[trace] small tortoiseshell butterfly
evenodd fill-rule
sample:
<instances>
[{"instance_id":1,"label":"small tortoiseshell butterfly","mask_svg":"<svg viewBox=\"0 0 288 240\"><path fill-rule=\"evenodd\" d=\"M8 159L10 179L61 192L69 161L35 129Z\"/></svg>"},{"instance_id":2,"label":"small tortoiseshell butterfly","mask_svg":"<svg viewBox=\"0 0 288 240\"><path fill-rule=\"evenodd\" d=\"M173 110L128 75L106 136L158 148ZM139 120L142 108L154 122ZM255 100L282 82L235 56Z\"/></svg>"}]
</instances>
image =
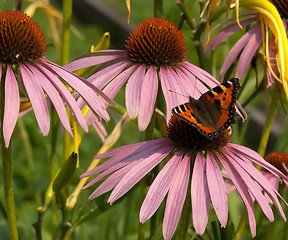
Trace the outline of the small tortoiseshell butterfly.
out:
<instances>
[{"instance_id":1,"label":"small tortoiseshell butterfly","mask_svg":"<svg viewBox=\"0 0 288 240\"><path fill-rule=\"evenodd\" d=\"M183 120L188 123L197 128L200 133L206 136L210 139L212 139L218 135L221 131L228 128L231 124L235 123L234 114L235 116L235 108L237 92L240 88L239 79L234 78L222 83L211 90L201 95L201 97L197 100L189 96L189 102L178 106L172 109L172 114L174 114L178 119Z\"/></svg>"}]
</instances>

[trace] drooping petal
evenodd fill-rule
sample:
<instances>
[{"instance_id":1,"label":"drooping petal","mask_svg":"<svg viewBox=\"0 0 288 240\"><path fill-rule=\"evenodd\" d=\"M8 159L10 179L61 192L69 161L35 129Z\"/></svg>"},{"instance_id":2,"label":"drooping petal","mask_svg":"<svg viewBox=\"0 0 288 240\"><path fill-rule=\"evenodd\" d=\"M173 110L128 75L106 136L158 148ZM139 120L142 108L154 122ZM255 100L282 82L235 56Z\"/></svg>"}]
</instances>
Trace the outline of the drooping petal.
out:
<instances>
[{"instance_id":1,"label":"drooping petal","mask_svg":"<svg viewBox=\"0 0 288 240\"><path fill-rule=\"evenodd\" d=\"M112 60L119 59L123 58L126 54L126 52L122 50L117 50L114 52L112 52L113 50L110 52L114 54L110 55L94 56L85 57L85 55L80 59L74 59L68 64L64 66L64 67L70 71L73 71L88 67L100 64L104 62L110 61ZM100 51L98 53L106 53L108 52Z\"/></svg>"},{"instance_id":2,"label":"drooping petal","mask_svg":"<svg viewBox=\"0 0 288 240\"><path fill-rule=\"evenodd\" d=\"M228 148L232 147L232 150L235 154L238 153L238 156L244 156L246 157L242 159L245 161L245 158L257 164L266 169L277 176L287 180L288 178L288 177L283 174L282 172L272 165L266 161L256 152L251 149L248 148L240 145L229 143Z\"/></svg>"},{"instance_id":3,"label":"drooping petal","mask_svg":"<svg viewBox=\"0 0 288 240\"><path fill-rule=\"evenodd\" d=\"M73 136L73 134L70 127L69 121L65 107L62 99L59 94L59 93L48 79L36 68L31 65L28 65L30 66L26 66L31 70L29 71L33 72L39 83L45 92L48 96L54 107L64 127L71 136Z\"/></svg>"},{"instance_id":4,"label":"drooping petal","mask_svg":"<svg viewBox=\"0 0 288 240\"><path fill-rule=\"evenodd\" d=\"M159 207L161 203L166 195L169 189L174 176L177 171L180 164L183 153L183 151L180 151L170 159L167 163L161 170L153 182L149 189L141 207L140 212L140 222L143 223L153 215Z\"/></svg>"},{"instance_id":5,"label":"drooping petal","mask_svg":"<svg viewBox=\"0 0 288 240\"><path fill-rule=\"evenodd\" d=\"M215 154L215 155L220 163L224 168L235 186L240 196L241 197L246 208L249 223L252 236L253 238L256 234L256 228L255 211L253 201L247 188L243 181L235 169L228 164L224 159L217 154Z\"/></svg>"},{"instance_id":6,"label":"drooping petal","mask_svg":"<svg viewBox=\"0 0 288 240\"><path fill-rule=\"evenodd\" d=\"M141 89L141 96L139 109L138 120L139 131L143 131L146 129L150 122L152 115L154 111L156 98L158 89L158 81L157 72L155 68L155 67L151 66L146 73L144 77Z\"/></svg>"},{"instance_id":7,"label":"drooping petal","mask_svg":"<svg viewBox=\"0 0 288 240\"><path fill-rule=\"evenodd\" d=\"M96 91L96 87L92 88L91 88L93 85L90 86L88 81L85 80L69 72L65 69L53 63L46 60L45 62L42 62L42 64L52 71L55 70L56 73L62 78L74 89L78 92L85 101L90 108L90 109L107 121L110 119L110 118L102 103L100 99L95 93L94 91ZM100 94L100 90L96 93Z\"/></svg>"},{"instance_id":8,"label":"drooping petal","mask_svg":"<svg viewBox=\"0 0 288 240\"><path fill-rule=\"evenodd\" d=\"M211 199L214 209L221 224L221 227L225 227L227 223L228 217L228 202L225 184L220 170L218 165L215 160L212 156L210 152L207 152L207 156L206 171L208 186Z\"/></svg>"},{"instance_id":9,"label":"drooping petal","mask_svg":"<svg viewBox=\"0 0 288 240\"><path fill-rule=\"evenodd\" d=\"M88 131L88 127L83 116L81 111L76 101L65 85L49 70L40 64L34 63L34 65L53 85L59 92L59 93L65 101L67 105L68 105L79 124L83 129L83 130L87 132Z\"/></svg>"},{"instance_id":10,"label":"drooping petal","mask_svg":"<svg viewBox=\"0 0 288 240\"><path fill-rule=\"evenodd\" d=\"M50 127L50 120L48 108L47 103L43 89L40 86L35 76L25 65L21 64L20 63L21 74L24 85L32 105L38 124L42 134L47 137Z\"/></svg>"},{"instance_id":11,"label":"drooping petal","mask_svg":"<svg viewBox=\"0 0 288 240\"><path fill-rule=\"evenodd\" d=\"M165 213L163 223L163 235L165 240L170 240L172 237L175 231L179 221L184 203L187 193L190 175L190 165L191 157L189 153L184 156L184 157L178 168L177 173L173 178L173 180L169 192L166 204Z\"/></svg>"},{"instance_id":12,"label":"drooping petal","mask_svg":"<svg viewBox=\"0 0 288 240\"><path fill-rule=\"evenodd\" d=\"M140 104L141 94L141 90L144 77L146 68L145 65L141 64L130 77L126 86L125 95L126 108L129 116L132 119L136 119L138 112Z\"/></svg>"},{"instance_id":13,"label":"drooping petal","mask_svg":"<svg viewBox=\"0 0 288 240\"><path fill-rule=\"evenodd\" d=\"M108 202L112 203L116 200L122 196L128 191L141 179L160 162L173 150L173 146L167 146L160 149L155 153L146 158L145 161L141 161L136 167L131 168L129 172L124 176L114 189L111 194L108 200Z\"/></svg>"},{"instance_id":14,"label":"drooping petal","mask_svg":"<svg viewBox=\"0 0 288 240\"><path fill-rule=\"evenodd\" d=\"M205 175L206 169L206 162L202 152L198 152L194 164L192 177L191 192L192 213L193 225L197 234L202 235L205 231L208 221L210 206L210 199L207 181L206 174Z\"/></svg>"},{"instance_id":15,"label":"drooping petal","mask_svg":"<svg viewBox=\"0 0 288 240\"><path fill-rule=\"evenodd\" d=\"M242 52L238 62L235 74L236 79L237 78L242 79L245 73L252 61L252 60L260 46L262 41L262 37L260 23L257 28L253 31L253 35L250 37L249 41ZM256 23L255 27L257 25Z\"/></svg>"},{"instance_id":16,"label":"drooping petal","mask_svg":"<svg viewBox=\"0 0 288 240\"><path fill-rule=\"evenodd\" d=\"M274 190L266 178L251 164L246 163L243 156L233 153L235 152L230 152L230 156L231 154L235 160L242 166L249 175L253 177L253 178L265 191L271 199L275 205L277 209L283 218L284 219L286 220L286 218L277 196L279 196L275 188ZM284 199L284 204L285 202L287 206L287 204ZM266 214L265 210L262 211ZM252 186L252 184L249 184L249 186ZM262 207L260 204L260 203L258 204Z\"/></svg>"},{"instance_id":17,"label":"drooping petal","mask_svg":"<svg viewBox=\"0 0 288 240\"><path fill-rule=\"evenodd\" d=\"M238 23L234 23L221 30L218 34L215 35L207 45L204 50L204 54L206 54L210 51L216 46L220 44L221 42L225 40L230 36L234 34L235 32L239 31L239 27ZM241 21L241 26L244 27L245 27L255 21L257 19L254 17L243 21ZM224 24L222 23L221 23L214 28L216 29L212 29L210 33L211 33ZM228 20L223 23L225 23L230 19L226 19Z\"/></svg>"},{"instance_id":18,"label":"drooping petal","mask_svg":"<svg viewBox=\"0 0 288 240\"><path fill-rule=\"evenodd\" d=\"M158 152L162 147L156 145L155 146L151 146L151 147L146 149L142 149L141 151L134 152L130 152L128 157L124 157L122 154L123 157L119 159L119 157L117 156L113 157L104 163L94 169L90 170L90 171L94 170L94 172L100 172L99 170L104 169L103 165L104 166L110 165L112 167L108 168L100 174L94 179L86 185L83 189L89 187L108 175L116 171L129 165L128 169L129 168L132 168L131 167L130 163L135 162L139 162L145 159L150 156L150 155ZM84 174L80 176L83 177Z\"/></svg>"},{"instance_id":19,"label":"drooping petal","mask_svg":"<svg viewBox=\"0 0 288 240\"><path fill-rule=\"evenodd\" d=\"M5 147L8 148L10 143L10 139L15 127L18 118L19 112L20 101L19 90L17 80L11 67L7 63L7 69L5 83L5 104L4 108L3 125L3 135L5 143ZM1 68L0 70L0 77L1 75Z\"/></svg>"},{"instance_id":20,"label":"drooping petal","mask_svg":"<svg viewBox=\"0 0 288 240\"><path fill-rule=\"evenodd\" d=\"M234 168L238 173L247 187L250 191L252 195L256 200L267 217L270 221L271 223L274 219L274 217L273 212L267 200L262 193L258 186L253 180L251 177L254 175L250 175L245 171L248 171L248 173L251 168L255 168L256 172L258 170L252 165L245 164L245 162L240 163L242 162L236 156L223 151L222 154L226 159Z\"/></svg>"}]
</instances>

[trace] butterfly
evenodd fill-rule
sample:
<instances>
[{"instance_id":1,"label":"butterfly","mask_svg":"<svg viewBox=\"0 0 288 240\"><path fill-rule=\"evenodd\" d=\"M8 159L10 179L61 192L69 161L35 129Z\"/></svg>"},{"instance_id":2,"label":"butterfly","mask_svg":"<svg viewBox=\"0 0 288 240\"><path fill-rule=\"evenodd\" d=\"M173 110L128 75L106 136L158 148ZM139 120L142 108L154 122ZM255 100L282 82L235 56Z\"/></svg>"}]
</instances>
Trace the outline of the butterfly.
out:
<instances>
[{"instance_id":1,"label":"butterfly","mask_svg":"<svg viewBox=\"0 0 288 240\"><path fill-rule=\"evenodd\" d=\"M231 124L235 123L235 106L236 102L237 92L240 88L239 79L233 78L222 83L211 90L206 92L197 100L190 96L189 97L189 102L186 103L173 108L171 113L176 116L180 120L182 120L195 127L202 134L210 139L214 138L222 131L228 128Z\"/></svg>"}]
</instances>

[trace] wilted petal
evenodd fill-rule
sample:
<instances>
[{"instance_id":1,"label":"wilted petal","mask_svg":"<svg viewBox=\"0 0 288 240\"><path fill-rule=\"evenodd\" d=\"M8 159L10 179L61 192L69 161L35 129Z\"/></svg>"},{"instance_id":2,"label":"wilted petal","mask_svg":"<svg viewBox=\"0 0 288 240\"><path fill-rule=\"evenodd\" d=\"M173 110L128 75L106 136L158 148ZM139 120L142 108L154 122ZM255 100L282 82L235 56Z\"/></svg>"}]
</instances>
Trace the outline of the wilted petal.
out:
<instances>
[{"instance_id":1,"label":"wilted petal","mask_svg":"<svg viewBox=\"0 0 288 240\"><path fill-rule=\"evenodd\" d=\"M180 151L169 160L166 164L161 170L153 182L145 198L141 207L140 214L140 222L143 223L153 215L159 207L161 203L166 195L170 187L173 178L178 169L183 153L183 151Z\"/></svg>"},{"instance_id":2,"label":"wilted petal","mask_svg":"<svg viewBox=\"0 0 288 240\"><path fill-rule=\"evenodd\" d=\"M154 111L156 98L158 89L158 79L156 70L154 66L151 66L146 73L144 77L141 89L141 96L139 109L138 120L139 129L140 131L144 131L147 127L149 124Z\"/></svg>"},{"instance_id":3,"label":"wilted petal","mask_svg":"<svg viewBox=\"0 0 288 240\"><path fill-rule=\"evenodd\" d=\"M218 218L221 224L221 227L225 227L227 223L228 217L228 202L225 184L220 170L218 165L215 160L209 152L207 152L207 156L206 171L207 179L209 190L210 195L212 203Z\"/></svg>"},{"instance_id":4,"label":"wilted petal","mask_svg":"<svg viewBox=\"0 0 288 240\"><path fill-rule=\"evenodd\" d=\"M22 79L26 90L30 100L40 129L42 134L47 137L50 127L50 120L48 108L46 99L44 93L43 89L42 89L37 81L35 81L35 76L25 65L21 64L20 66Z\"/></svg>"},{"instance_id":5,"label":"wilted petal","mask_svg":"<svg viewBox=\"0 0 288 240\"><path fill-rule=\"evenodd\" d=\"M169 192L166 204L165 213L163 223L163 235L165 240L170 240L174 233L178 224L181 214L183 206L187 193L190 175L190 165L191 157L189 153L184 156L184 157L178 168L177 173L173 178L173 180Z\"/></svg>"},{"instance_id":6,"label":"wilted petal","mask_svg":"<svg viewBox=\"0 0 288 240\"><path fill-rule=\"evenodd\" d=\"M205 231L208 221L210 206L210 199L207 181L206 175L205 170L206 172L206 162L202 152L198 152L194 163L192 179L191 190L192 215L193 221L193 225L197 234L202 235Z\"/></svg>"},{"instance_id":7,"label":"wilted petal","mask_svg":"<svg viewBox=\"0 0 288 240\"><path fill-rule=\"evenodd\" d=\"M9 64L8 66L7 64L7 69L5 83L5 104L4 108L3 125L3 135L5 143L5 147L9 147L10 141L10 139L16 124L18 118L20 102L19 90L17 80L12 69ZM2 66L0 66L0 75L1 77L1 72Z\"/></svg>"}]
</instances>

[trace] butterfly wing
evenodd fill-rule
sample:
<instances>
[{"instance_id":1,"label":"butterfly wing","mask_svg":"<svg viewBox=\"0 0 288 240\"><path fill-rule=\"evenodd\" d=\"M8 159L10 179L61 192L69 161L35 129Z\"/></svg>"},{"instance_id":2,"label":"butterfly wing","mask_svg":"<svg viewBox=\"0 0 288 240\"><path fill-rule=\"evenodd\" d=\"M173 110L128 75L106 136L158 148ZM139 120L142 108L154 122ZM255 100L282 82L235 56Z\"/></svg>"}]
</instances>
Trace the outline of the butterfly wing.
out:
<instances>
[{"instance_id":1,"label":"butterfly wing","mask_svg":"<svg viewBox=\"0 0 288 240\"><path fill-rule=\"evenodd\" d=\"M234 78L227 81L217 86L210 91L205 93L197 100L190 97L190 101L184 104L178 106L172 109L172 113L180 119L188 123L197 128L199 132L211 139L216 136L221 131L228 128L232 123L235 123L234 114L235 116L235 107L237 92L240 87L238 78Z\"/></svg>"}]
</instances>

